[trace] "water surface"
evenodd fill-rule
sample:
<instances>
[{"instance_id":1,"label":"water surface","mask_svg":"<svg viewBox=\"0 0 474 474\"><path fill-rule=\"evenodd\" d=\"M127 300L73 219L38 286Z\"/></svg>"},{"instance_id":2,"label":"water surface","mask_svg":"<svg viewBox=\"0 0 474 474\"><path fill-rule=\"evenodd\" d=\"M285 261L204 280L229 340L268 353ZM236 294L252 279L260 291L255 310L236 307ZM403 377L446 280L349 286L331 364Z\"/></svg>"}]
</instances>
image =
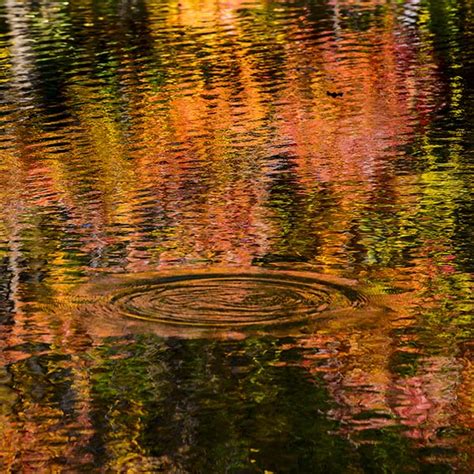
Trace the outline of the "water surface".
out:
<instances>
[{"instance_id":1,"label":"water surface","mask_svg":"<svg viewBox=\"0 0 474 474\"><path fill-rule=\"evenodd\" d=\"M472 344L474 93L474 8L470 0L296 0L292 1L190 0L0 0L0 467L4 472L278 472L472 472L473 381Z\"/></svg>"}]
</instances>

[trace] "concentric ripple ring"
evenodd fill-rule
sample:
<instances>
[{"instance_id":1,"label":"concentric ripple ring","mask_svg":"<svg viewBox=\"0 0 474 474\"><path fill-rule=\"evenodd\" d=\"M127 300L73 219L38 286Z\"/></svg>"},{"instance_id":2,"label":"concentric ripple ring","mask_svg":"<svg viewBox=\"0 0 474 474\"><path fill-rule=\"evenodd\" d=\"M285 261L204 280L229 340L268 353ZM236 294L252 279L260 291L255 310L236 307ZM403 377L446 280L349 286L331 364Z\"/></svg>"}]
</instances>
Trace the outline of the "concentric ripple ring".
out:
<instances>
[{"instance_id":1,"label":"concentric ripple ring","mask_svg":"<svg viewBox=\"0 0 474 474\"><path fill-rule=\"evenodd\" d=\"M110 313L124 317L163 324L213 328L279 325L307 320L325 312L359 305L364 302L364 297L353 288L309 277L275 271L256 273L204 273L148 278L122 287L112 293L107 304Z\"/></svg>"}]
</instances>

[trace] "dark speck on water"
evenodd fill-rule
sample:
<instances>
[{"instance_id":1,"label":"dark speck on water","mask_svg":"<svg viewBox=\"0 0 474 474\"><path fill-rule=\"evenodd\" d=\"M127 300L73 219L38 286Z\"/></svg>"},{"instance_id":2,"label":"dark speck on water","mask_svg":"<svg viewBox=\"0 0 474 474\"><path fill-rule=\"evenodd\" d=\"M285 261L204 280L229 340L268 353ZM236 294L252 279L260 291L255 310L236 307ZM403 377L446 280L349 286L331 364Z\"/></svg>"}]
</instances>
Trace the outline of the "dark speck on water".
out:
<instances>
[{"instance_id":1,"label":"dark speck on water","mask_svg":"<svg viewBox=\"0 0 474 474\"><path fill-rule=\"evenodd\" d=\"M336 92L326 91L326 94L331 97L333 98L342 97L344 95L343 92Z\"/></svg>"},{"instance_id":2,"label":"dark speck on water","mask_svg":"<svg viewBox=\"0 0 474 474\"><path fill-rule=\"evenodd\" d=\"M473 473L473 342L474 207L474 8L470 0L199 0L0 0L0 472L237 473Z\"/></svg>"}]
</instances>

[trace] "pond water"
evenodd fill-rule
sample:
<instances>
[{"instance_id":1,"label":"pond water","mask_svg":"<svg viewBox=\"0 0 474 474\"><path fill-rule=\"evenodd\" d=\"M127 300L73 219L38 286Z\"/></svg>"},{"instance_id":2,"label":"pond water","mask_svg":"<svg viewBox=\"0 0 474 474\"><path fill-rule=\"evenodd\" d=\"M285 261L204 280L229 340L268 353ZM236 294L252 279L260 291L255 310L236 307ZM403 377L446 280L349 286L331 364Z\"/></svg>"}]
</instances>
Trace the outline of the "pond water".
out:
<instances>
[{"instance_id":1,"label":"pond water","mask_svg":"<svg viewBox=\"0 0 474 474\"><path fill-rule=\"evenodd\" d=\"M0 471L5 472L335 473L472 472L473 385L472 342L474 103L474 6L470 0L0 0Z\"/></svg>"}]
</instances>

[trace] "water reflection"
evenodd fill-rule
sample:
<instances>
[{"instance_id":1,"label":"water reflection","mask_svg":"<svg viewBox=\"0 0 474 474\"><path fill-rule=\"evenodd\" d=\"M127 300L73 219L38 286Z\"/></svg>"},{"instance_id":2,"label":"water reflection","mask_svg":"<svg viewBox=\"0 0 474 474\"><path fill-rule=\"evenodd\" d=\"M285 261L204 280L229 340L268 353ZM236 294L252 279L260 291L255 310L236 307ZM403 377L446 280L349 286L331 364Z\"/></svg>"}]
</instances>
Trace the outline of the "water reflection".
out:
<instances>
[{"instance_id":1,"label":"water reflection","mask_svg":"<svg viewBox=\"0 0 474 474\"><path fill-rule=\"evenodd\" d=\"M457 463L460 435L447 429L446 410L454 400L448 396L456 381L445 374L439 380L435 375L443 370L443 361L434 368L420 363L419 376L397 377L390 382L386 400L380 396L381 381L367 380L367 371L354 366L341 380L341 369L355 357L345 353L346 361L337 354L345 352L344 346L323 336L302 348L301 343L291 339L280 340L261 338L229 343L200 340L190 341L142 336L128 339L106 339L102 345L83 356L36 355L14 365L11 370L17 397L15 418L4 425L5 446L13 468L21 466L37 469L44 464L84 469L101 466L109 470L165 470L169 472L245 470L278 472L282 466L288 471L309 470L339 472L388 469L396 471L401 459L405 470L431 469L445 471ZM448 375L457 369L449 360L444 360ZM423 385L423 373L428 374L428 384Z\"/></svg>"},{"instance_id":2,"label":"water reflection","mask_svg":"<svg viewBox=\"0 0 474 474\"><path fill-rule=\"evenodd\" d=\"M469 471L469 429L472 425L472 210L472 141L473 9L465 0L429 1L225 1L30 1L0 0L0 348L0 457L3 470L95 469L182 472L250 472ZM139 272L202 273L216 266L228 272L304 271L355 280L370 295L371 306L292 332L267 334L224 332L217 338L184 339L185 334L116 324L116 317L103 324L91 312L71 311L67 296L87 293L99 273L106 282L116 273L134 279ZM238 288L217 289L225 304L257 308L281 302L286 293L268 298L267 289ZM192 308L192 293L184 296Z\"/></svg>"}]
</instances>

